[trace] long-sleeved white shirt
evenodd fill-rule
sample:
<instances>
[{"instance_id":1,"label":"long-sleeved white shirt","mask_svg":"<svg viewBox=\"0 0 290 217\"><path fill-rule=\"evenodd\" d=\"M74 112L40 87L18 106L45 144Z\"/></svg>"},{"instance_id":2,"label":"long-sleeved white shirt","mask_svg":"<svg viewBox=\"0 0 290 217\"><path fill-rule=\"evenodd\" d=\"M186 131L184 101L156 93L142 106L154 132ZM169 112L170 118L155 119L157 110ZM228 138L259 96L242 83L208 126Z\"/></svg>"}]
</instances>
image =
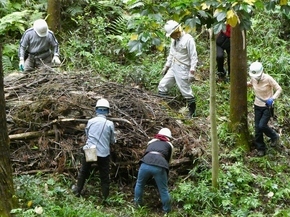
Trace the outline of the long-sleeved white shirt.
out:
<instances>
[{"instance_id":1,"label":"long-sleeved white shirt","mask_svg":"<svg viewBox=\"0 0 290 217\"><path fill-rule=\"evenodd\" d=\"M248 82L248 86L252 87L255 93L255 99L254 104L261 107L265 107L265 101L270 98L277 99L280 95L282 93L282 89L281 87L272 76L263 73L261 78L259 81L254 78L250 78L252 79ZM274 92L275 89L275 94Z\"/></svg>"},{"instance_id":2,"label":"long-sleeved white shirt","mask_svg":"<svg viewBox=\"0 0 290 217\"><path fill-rule=\"evenodd\" d=\"M184 32L183 31L180 38L175 40L173 38L171 43L170 50L165 66L170 67L173 61L176 61L190 68L190 71L195 71L198 60L194 38L189 34L188 34Z\"/></svg>"}]
</instances>

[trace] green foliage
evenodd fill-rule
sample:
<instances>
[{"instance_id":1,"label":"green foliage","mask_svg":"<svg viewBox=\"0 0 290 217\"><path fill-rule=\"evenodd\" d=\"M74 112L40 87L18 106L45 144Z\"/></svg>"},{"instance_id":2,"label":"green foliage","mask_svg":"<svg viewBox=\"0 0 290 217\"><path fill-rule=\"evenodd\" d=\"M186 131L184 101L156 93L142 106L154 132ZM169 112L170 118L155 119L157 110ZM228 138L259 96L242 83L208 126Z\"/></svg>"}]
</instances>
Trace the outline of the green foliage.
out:
<instances>
[{"instance_id":1,"label":"green foliage","mask_svg":"<svg viewBox=\"0 0 290 217\"><path fill-rule=\"evenodd\" d=\"M111 186L111 192L106 205L102 205L101 199L95 196L94 193L100 184L98 179L94 179L92 185L88 180L86 187L93 193L88 197L75 197L69 189L72 184L70 179L63 175L58 174L52 175L44 175L39 173L38 175L32 176L26 175L14 177L14 184L19 202L19 207L12 210L11 212L19 217L51 216L74 217L81 217L100 216L104 217L127 216L133 216L137 217L148 216L156 217L160 214L155 215L146 207L136 209L127 197L126 192L118 192L119 188L113 184Z\"/></svg>"},{"instance_id":2,"label":"green foliage","mask_svg":"<svg viewBox=\"0 0 290 217\"><path fill-rule=\"evenodd\" d=\"M254 175L251 170L241 161L231 164L229 163L221 165L219 182L220 188L218 189L212 189L209 175L210 171L206 170L201 172L198 176L195 176L195 180L193 181L180 182L177 187L173 190L172 194L174 199L182 208L188 216L211 216L215 215L228 216L254 216L275 213L284 213L288 208L284 201L289 195L289 189L285 183L281 179L282 177L275 177L275 179L267 178L263 175ZM273 201L267 206L263 206L265 200ZM282 178L285 179L285 174ZM261 207L265 207L262 210Z\"/></svg>"},{"instance_id":3,"label":"green foliage","mask_svg":"<svg viewBox=\"0 0 290 217\"><path fill-rule=\"evenodd\" d=\"M3 7L6 6L6 5L8 1L6 0L1 0L0 3Z\"/></svg>"},{"instance_id":4,"label":"green foliage","mask_svg":"<svg viewBox=\"0 0 290 217\"><path fill-rule=\"evenodd\" d=\"M253 20L252 30L248 32L247 39L248 37L249 45L247 50L248 52L248 58L249 62L252 62L258 60L262 62L266 73L272 75L277 81L281 85L286 87L289 86L289 82L290 78L289 76L290 66L289 64L290 60L290 56L289 52L286 52L281 55L281 47L288 48L289 41L281 39L279 35L283 26L281 22L282 20L282 15L278 9L274 11L266 12L260 14L256 14ZM265 45L265 41L267 41L267 45Z\"/></svg>"},{"instance_id":5,"label":"green foliage","mask_svg":"<svg viewBox=\"0 0 290 217\"><path fill-rule=\"evenodd\" d=\"M131 18L128 23L128 29L132 31L136 31L137 28L137 35L132 37L128 44L129 50L131 52L135 52L137 56L141 55L144 51L144 53L148 53L151 49L151 48L156 46L160 46L165 39L165 36L163 30L163 25L162 21L159 17L141 16L137 16Z\"/></svg>"},{"instance_id":6,"label":"green foliage","mask_svg":"<svg viewBox=\"0 0 290 217\"><path fill-rule=\"evenodd\" d=\"M12 210L12 213L14 213L18 216L28 217L37 216L37 208L41 207L43 210L43 216L61 216L65 217L92 216L114 216L114 214L104 214L102 206L96 207L96 200L94 199L77 198L68 191L69 186L65 186L72 184L66 177L61 175L53 176L43 176L42 177L40 173L39 176L31 177L33 176L20 176L15 179L15 183L17 187L17 195L19 199L20 203L20 208ZM111 200L114 202L113 197ZM117 195L115 198L119 198ZM78 202L79 199L82 202Z\"/></svg>"},{"instance_id":7,"label":"green foliage","mask_svg":"<svg viewBox=\"0 0 290 217\"><path fill-rule=\"evenodd\" d=\"M172 19L184 24L184 27L188 33L194 33L195 29L204 25L208 28L213 27L214 33L217 34L223 29L225 29L225 21L234 27L239 22L242 29L249 29L251 25L250 18L254 8L262 8L263 4L259 1L243 1L237 2L236 0L228 1L206 1L208 2L200 1L170 1L154 3L150 2L144 2L137 0L131 0L126 2L132 15L129 25L129 28L135 31L138 37L133 37L128 44L130 52L135 52L137 56L148 51L148 48L160 46L164 40L164 35L163 26L167 20Z\"/></svg>"},{"instance_id":8,"label":"green foliage","mask_svg":"<svg viewBox=\"0 0 290 217\"><path fill-rule=\"evenodd\" d=\"M18 12L14 12L5 16L0 19L0 33L3 34L7 33L9 31L19 31L24 32L26 27L26 21L23 19L28 16L29 12L30 13L32 12L28 10L23 10L25 11Z\"/></svg>"},{"instance_id":9,"label":"green foliage","mask_svg":"<svg viewBox=\"0 0 290 217\"><path fill-rule=\"evenodd\" d=\"M3 56L2 59L2 64L4 72L10 70L14 69L13 68L12 64L8 56Z\"/></svg>"},{"instance_id":10,"label":"green foliage","mask_svg":"<svg viewBox=\"0 0 290 217\"><path fill-rule=\"evenodd\" d=\"M281 0L283 1L277 0L272 0L274 1L269 1L265 2L265 5L266 9L271 11L279 9L283 13L289 15L290 11L290 5L288 0Z\"/></svg>"},{"instance_id":11,"label":"green foliage","mask_svg":"<svg viewBox=\"0 0 290 217\"><path fill-rule=\"evenodd\" d=\"M17 55L19 46L15 44L4 44L3 50L2 53L3 53L2 60L3 68L4 72L6 72L10 70L12 70L16 67L13 64L17 58L17 62L18 60Z\"/></svg>"}]
</instances>

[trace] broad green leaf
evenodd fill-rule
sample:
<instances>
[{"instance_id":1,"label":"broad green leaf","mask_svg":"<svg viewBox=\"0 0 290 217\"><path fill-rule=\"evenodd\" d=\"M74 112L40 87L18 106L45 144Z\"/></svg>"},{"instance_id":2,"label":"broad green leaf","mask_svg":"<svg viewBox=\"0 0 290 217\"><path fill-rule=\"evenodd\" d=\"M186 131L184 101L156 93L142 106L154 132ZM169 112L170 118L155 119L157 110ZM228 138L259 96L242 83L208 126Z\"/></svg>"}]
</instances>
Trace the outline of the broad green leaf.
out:
<instances>
[{"instance_id":1,"label":"broad green leaf","mask_svg":"<svg viewBox=\"0 0 290 217\"><path fill-rule=\"evenodd\" d=\"M156 46L157 46L161 45L161 41L160 38L153 38L152 40L152 44Z\"/></svg>"},{"instance_id":2,"label":"broad green leaf","mask_svg":"<svg viewBox=\"0 0 290 217\"><path fill-rule=\"evenodd\" d=\"M208 16L208 15L205 11L199 10L198 13L201 17L207 18Z\"/></svg>"},{"instance_id":3,"label":"broad green leaf","mask_svg":"<svg viewBox=\"0 0 290 217\"><path fill-rule=\"evenodd\" d=\"M242 10L243 10L248 13L252 13L251 12L253 9L253 7L249 5L244 4L240 6Z\"/></svg>"},{"instance_id":4,"label":"broad green leaf","mask_svg":"<svg viewBox=\"0 0 290 217\"><path fill-rule=\"evenodd\" d=\"M144 32L140 34L140 40L143 42L148 42L146 41L150 40L151 36L149 32Z\"/></svg>"},{"instance_id":5,"label":"broad green leaf","mask_svg":"<svg viewBox=\"0 0 290 217\"><path fill-rule=\"evenodd\" d=\"M149 18L153 18L153 19L158 21L162 21L162 15L159 13L155 14L149 14L148 16Z\"/></svg>"},{"instance_id":6,"label":"broad green leaf","mask_svg":"<svg viewBox=\"0 0 290 217\"><path fill-rule=\"evenodd\" d=\"M221 13L224 12L220 9L216 9L214 12L213 16L216 17Z\"/></svg>"},{"instance_id":7,"label":"broad green leaf","mask_svg":"<svg viewBox=\"0 0 290 217\"><path fill-rule=\"evenodd\" d=\"M282 5L281 8L281 9L287 18L290 19L290 6L286 5Z\"/></svg>"},{"instance_id":8,"label":"broad green leaf","mask_svg":"<svg viewBox=\"0 0 290 217\"><path fill-rule=\"evenodd\" d=\"M130 51L131 53L136 52L140 53L142 47L142 43L138 40L132 40L134 41L129 41L128 45L129 49L129 53Z\"/></svg>"},{"instance_id":9,"label":"broad green leaf","mask_svg":"<svg viewBox=\"0 0 290 217\"><path fill-rule=\"evenodd\" d=\"M219 22L224 20L227 16L227 14L223 12L222 12L218 14L217 17L217 21Z\"/></svg>"},{"instance_id":10,"label":"broad green leaf","mask_svg":"<svg viewBox=\"0 0 290 217\"><path fill-rule=\"evenodd\" d=\"M188 19L185 21L185 30L186 32L190 32L192 28L193 29L194 29L196 25L196 19L192 18Z\"/></svg>"},{"instance_id":11,"label":"broad green leaf","mask_svg":"<svg viewBox=\"0 0 290 217\"><path fill-rule=\"evenodd\" d=\"M223 28L224 24L222 23L216 23L218 24L214 25L213 30L214 30L214 34L218 34Z\"/></svg>"},{"instance_id":12,"label":"broad green leaf","mask_svg":"<svg viewBox=\"0 0 290 217\"><path fill-rule=\"evenodd\" d=\"M275 1L268 1L270 2L266 3L266 9L269 10L274 10L276 5L275 6Z\"/></svg>"}]
</instances>

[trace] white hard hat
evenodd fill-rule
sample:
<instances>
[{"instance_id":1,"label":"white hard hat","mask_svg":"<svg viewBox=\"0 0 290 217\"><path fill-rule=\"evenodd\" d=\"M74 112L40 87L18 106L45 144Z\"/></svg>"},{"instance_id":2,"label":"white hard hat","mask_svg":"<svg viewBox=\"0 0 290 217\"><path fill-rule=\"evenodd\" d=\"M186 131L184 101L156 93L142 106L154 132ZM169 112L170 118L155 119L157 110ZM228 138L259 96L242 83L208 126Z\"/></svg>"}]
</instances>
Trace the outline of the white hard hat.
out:
<instances>
[{"instance_id":1,"label":"white hard hat","mask_svg":"<svg viewBox=\"0 0 290 217\"><path fill-rule=\"evenodd\" d=\"M157 133L163 135L169 138L172 138L171 131L167 128L163 128Z\"/></svg>"},{"instance_id":2,"label":"white hard hat","mask_svg":"<svg viewBox=\"0 0 290 217\"><path fill-rule=\"evenodd\" d=\"M95 107L98 108L99 107L110 108L110 107L109 103L106 99L102 98L98 100Z\"/></svg>"},{"instance_id":3,"label":"white hard hat","mask_svg":"<svg viewBox=\"0 0 290 217\"><path fill-rule=\"evenodd\" d=\"M35 21L33 27L33 28L39 37L43 37L47 36L48 32L48 26L45 20L41 19L39 19Z\"/></svg>"},{"instance_id":4,"label":"white hard hat","mask_svg":"<svg viewBox=\"0 0 290 217\"><path fill-rule=\"evenodd\" d=\"M169 37L170 37L171 34L178 28L179 28L180 24L177 22L173 20L168 20L170 21L167 21L164 27L164 28L166 32L166 36Z\"/></svg>"},{"instance_id":5,"label":"white hard hat","mask_svg":"<svg viewBox=\"0 0 290 217\"><path fill-rule=\"evenodd\" d=\"M249 72L250 77L257 78L258 78L262 75L263 71L263 67L262 63L255 61L257 62L254 62L250 65Z\"/></svg>"}]
</instances>

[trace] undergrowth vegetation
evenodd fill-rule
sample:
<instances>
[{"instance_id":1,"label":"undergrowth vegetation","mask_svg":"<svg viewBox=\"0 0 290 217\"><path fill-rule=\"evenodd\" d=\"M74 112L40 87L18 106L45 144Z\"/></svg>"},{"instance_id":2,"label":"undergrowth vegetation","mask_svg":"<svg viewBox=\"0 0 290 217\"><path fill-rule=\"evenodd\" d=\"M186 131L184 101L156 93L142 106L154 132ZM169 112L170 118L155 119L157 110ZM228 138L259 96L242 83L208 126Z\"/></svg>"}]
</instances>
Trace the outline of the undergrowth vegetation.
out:
<instances>
[{"instance_id":1,"label":"undergrowth vegetation","mask_svg":"<svg viewBox=\"0 0 290 217\"><path fill-rule=\"evenodd\" d=\"M247 51L249 63L256 60L263 62L266 72L273 76L281 85L284 91L280 99L276 101L277 118L273 124L276 129L282 129L281 138L284 149L278 150L270 148L267 156L260 158L250 155L239 148L235 148L227 124L229 120L229 84L217 84L217 107L218 134L220 145L220 166L219 189L211 189L211 164L205 159L199 159L199 163L192 168L187 177L180 177L180 180L174 180L174 185L170 186L173 204L173 211L169 216L270 216L285 217L290 216L290 194L289 157L285 150L290 148L289 141L289 115L290 107L288 102L290 69L289 36L285 35L281 37L281 30L290 19L282 15L277 11L256 13L252 21L252 30L247 32ZM73 15L71 20L67 21L70 25L70 29L58 34L63 63L62 70L72 73L77 70L86 71L92 75L99 74L109 80L139 87L155 92L161 76L160 72L165 61L169 40L162 52L149 48L142 55L136 56L128 51L127 44L131 36L130 29L125 28L129 18L121 16L119 1L115 1L115 7L106 6L106 10L102 10L97 1L90 1L84 9L78 5L67 6L64 12L67 16ZM16 195L19 199L19 208L11 211L18 217L48 216L71 217L100 216L104 217L127 216L160 216L162 212L146 206L136 210L132 202L132 189L122 188L116 183L112 183L112 189L108 205L101 205L98 195L93 192L89 198L76 198L70 191L73 181L65 175L59 174L46 175L42 174L14 176ZM199 61L198 74L202 79L193 83L192 88L197 98L198 116L205 118L209 116L209 46L207 35L200 34L196 39ZM21 34L28 25L23 22L12 22L9 28L18 37L6 39L3 52L3 65L6 74L18 68L17 50ZM39 8L28 16L24 10L18 15L20 19L30 22L37 16L43 14ZM253 134L252 106L253 96L250 91L248 95L249 107L249 130ZM98 180L94 184L90 183L86 186L96 193L95 186L99 185ZM21 8L15 4L11 11ZM173 94L180 94L177 90L173 88Z\"/></svg>"}]
</instances>

